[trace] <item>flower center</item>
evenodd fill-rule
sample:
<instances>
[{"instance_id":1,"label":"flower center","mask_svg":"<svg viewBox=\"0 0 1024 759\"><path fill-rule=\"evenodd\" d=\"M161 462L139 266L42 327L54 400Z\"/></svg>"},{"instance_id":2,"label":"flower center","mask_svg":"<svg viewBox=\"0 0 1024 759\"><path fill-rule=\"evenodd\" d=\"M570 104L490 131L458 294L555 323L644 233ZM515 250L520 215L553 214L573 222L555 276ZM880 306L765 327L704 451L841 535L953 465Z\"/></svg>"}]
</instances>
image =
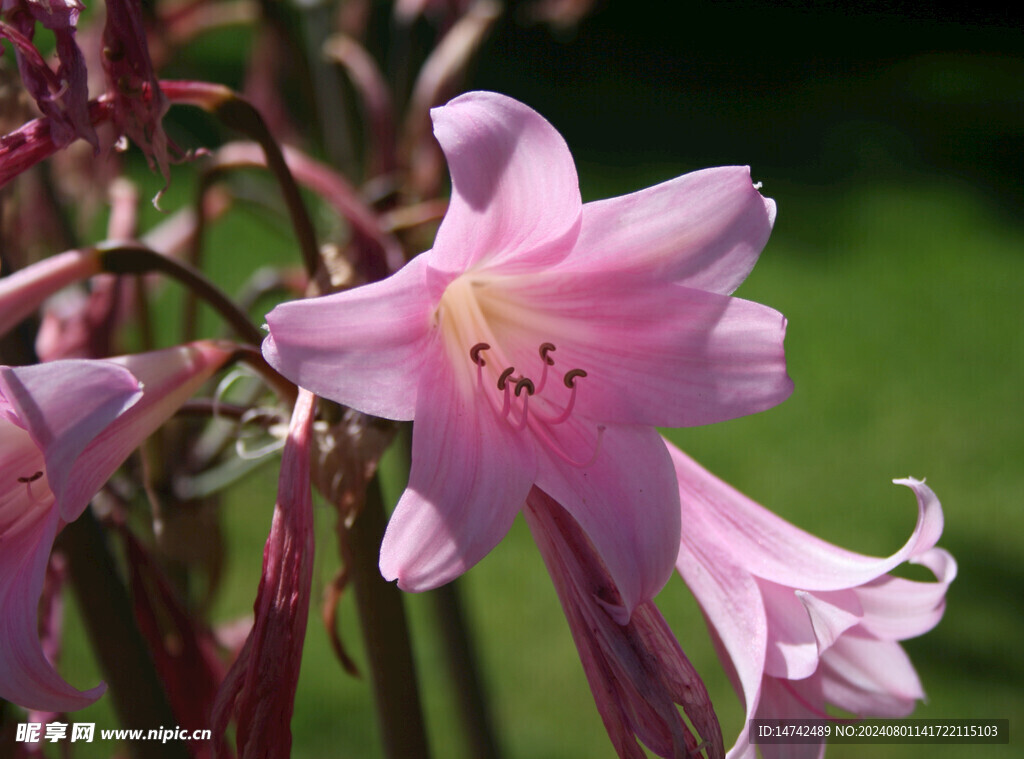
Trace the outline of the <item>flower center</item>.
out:
<instances>
[{"instance_id":1,"label":"flower center","mask_svg":"<svg viewBox=\"0 0 1024 759\"><path fill-rule=\"evenodd\" d=\"M569 456L553 438L550 428L563 423L571 417L577 394L577 379L587 377L587 371L578 368L572 369L563 375L563 384L571 392L563 408L559 409L553 400L546 397L547 407L557 409L554 415L535 409L531 414L529 402L532 397L540 395L546 386L550 367L555 363L549 354L557 348L553 343L545 342L538 349L543 364L537 384L527 375L515 376L515 366L505 367L499 375L495 386L502 394L502 407L500 411L494 405L494 410L516 430L521 431L528 426L547 448L575 467L585 468L591 465L599 453L605 427L599 424L597 444L591 456L586 461L579 461ZM470 358L477 367L477 387L492 404L484 379L484 367L488 365L482 354L491 348L489 344L482 342L475 344L469 351ZM521 398L520 407L517 412L512 412L517 400Z\"/></svg>"},{"instance_id":2,"label":"flower center","mask_svg":"<svg viewBox=\"0 0 1024 759\"><path fill-rule=\"evenodd\" d=\"M578 381L589 376L583 368L571 368L563 374L561 383L548 381L553 375L555 343L546 341L537 344L533 335L558 327L515 297L513 288L501 287L494 277L464 275L450 282L439 304L437 317L450 358L457 368L460 364L470 370L456 372L467 391L479 395L495 415L514 432L530 431L541 444L559 458L575 467L589 467L598 456L605 427L599 425L595 450L581 460L569 455L558 441L554 427L571 419L576 403ZM534 369L517 370L517 363Z\"/></svg>"}]
</instances>

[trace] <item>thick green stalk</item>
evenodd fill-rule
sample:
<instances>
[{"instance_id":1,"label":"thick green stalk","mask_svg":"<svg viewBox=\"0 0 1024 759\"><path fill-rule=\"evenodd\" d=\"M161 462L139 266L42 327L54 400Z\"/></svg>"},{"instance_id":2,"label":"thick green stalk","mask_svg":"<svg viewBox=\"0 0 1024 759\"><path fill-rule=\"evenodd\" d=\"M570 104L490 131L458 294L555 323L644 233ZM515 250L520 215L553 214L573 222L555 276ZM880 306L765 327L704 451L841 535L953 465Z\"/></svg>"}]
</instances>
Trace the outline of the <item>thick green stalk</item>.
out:
<instances>
[{"instance_id":1,"label":"thick green stalk","mask_svg":"<svg viewBox=\"0 0 1024 759\"><path fill-rule=\"evenodd\" d=\"M472 638L464 611L460 591L460 580L455 580L431 592L441 636L443 641L449 674L456 693L456 704L465 734L469 756L475 759L498 759L500 752Z\"/></svg>"},{"instance_id":2,"label":"thick green stalk","mask_svg":"<svg viewBox=\"0 0 1024 759\"><path fill-rule=\"evenodd\" d=\"M354 588L362 635L371 677L385 756L389 759L417 759L429 757L429 747L420 703L417 679L401 592L396 585L385 581L379 572L378 559L386 522L386 518L379 480L375 477L368 487L364 506L349 528L345 526L345 520L339 520L339 537L342 553Z\"/></svg>"}]
</instances>

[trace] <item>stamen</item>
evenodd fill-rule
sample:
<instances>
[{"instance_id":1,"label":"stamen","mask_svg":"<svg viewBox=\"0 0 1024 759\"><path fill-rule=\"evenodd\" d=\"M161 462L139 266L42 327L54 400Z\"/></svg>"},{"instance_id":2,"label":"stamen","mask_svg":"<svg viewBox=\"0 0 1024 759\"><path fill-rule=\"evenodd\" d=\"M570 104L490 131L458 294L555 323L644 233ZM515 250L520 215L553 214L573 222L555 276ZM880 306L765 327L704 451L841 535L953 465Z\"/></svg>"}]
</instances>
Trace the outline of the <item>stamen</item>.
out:
<instances>
[{"instance_id":1,"label":"stamen","mask_svg":"<svg viewBox=\"0 0 1024 759\"><path fill-rule=\"evenodd\" d=\"M563 379L564 384L567 388L574 389L575 387L575 379L578 377L587 377L587 372L582 369L573 369L566 373Z\"/></svg>"},{"instance_id":2,"label":"stamen","mask_svg":"<svg viewBox=\"0 0 1024 759\"><path fill-rule=\"evenodd\" d=\"M522 414L520 420L515 429L519 431L525 428L528 418L528 408L529 398L534 394L535 390L533 382L528 377L521 377L515 383L515 394L518 399L524 389L526 390L526 395L523 400Z\"/></svg>"},{"instance_id":3,"label":"stamen","mask_svg":"<svg viewBox=\"0 0 1024 759\"><path fill-rule=\"evenodd\" d=\"M519 422L515 427L516 432L521 431L526 427L528 417L528 411L529 399L532 394L529 391L523 400L523 405L521 417ZM520 383L526 381L532 388L532 382L525 378L522 378L517 384L516 396L519 396L519 391Z\"/></svg>"},{"instance_id":4,"label":"stamen","mask_svg":"<svg viewBox=\"0 0 1024 759\"><path fill-rule=\"evenodd\" d=\"M490 349L490 345L484 342L481 342L476 344L470 349L469 354L472 361L479 367L486 366L486 362L480 355L481 351Z\"/></svg>"},{"instance_id":5,"label":"stamen","mask_svg":"<svg viewBox=\"0 0 1024 759\"><path fill-rule=\"evenodd\" d=\"M543 366L541 375L536 392L539 393L545 388L548 374L548 367L554 364L554 359L547 354L555 349L555 344L548 342L544 342L539 348L539 353L542 359Z\"/></svg>"},{"instance_id":6,"label":"stamen","mask_svg":"<svg viewBox=\"0 0 1024 759\"><path fill-rule=\"evenodd\" d=\"M28 476L17 477L17 481L25 485L28 499L32 504L36 504L42 502L45 491L37 495L33 493L32 483L41 479L45 473L41 470L39 470Z\"/></svg>"},{"instance_id":7,"label":"stamen","mask_svg":"<svg viewBox=\"0 0 1024 759\"><path fill-rule=\"evenodd\" d=\"M504 370L499 377L497 382L497 386L499 390L506 390L506 382L515 371L514 367L510 366Z\"/></svg>"},{"instance_id":8,"label":"stamen","mask_svg":"<svg viewBox=\"0 0 1024 759\"><path fill-rule=\"evenodd\" d=\"M481 351L486 350L490 348L489 344L481 342L474 345L469 352L470 358L477 367L477 379L478 388L482 388L483 383L482 368L486 366L486 362L480 355Z\"/></svg>"},{"instance_id":9,"label":"stamen","mask_svg":"<svg viewBox=\"0 0 1024 759\"><path fill-rule=\"evenodd\" d=\"M498 379L497 384L498 388L503 391L504 396L502 409L499 416L503 419L508 417L511 407L511 393L507 382L509 378L514 372L514 367L507 367L501 374Z\"/></svg>"},{"instance_id":10,"label":"stamen","mask_svg":"<svg viewBox=\"0 0 1024 759\"><path fill-rule=\"evenodd\" d=\"M575 379L581 377L587 377L587 371L580 369L573 369L566 373L563 380L565 386L571 390L571 395L565 408L557 417L551 418L547 418L541 417L544 422L550 425L556 425L565 422L571 416L575 402L577 389Z\"/></svg>"},{"instance_id":11,"label":"stamen","mask_svg":"<svg viewBox=\"0 0 1024 759\"><path fill-rule=\"evenodd\" d=\"M528 395L533 395L535 392L535 387L533 382L528 378L524 377L515 382L515 393L516 397L520 396L523 389L526 389Z\"/></svg>"}]
</instances>

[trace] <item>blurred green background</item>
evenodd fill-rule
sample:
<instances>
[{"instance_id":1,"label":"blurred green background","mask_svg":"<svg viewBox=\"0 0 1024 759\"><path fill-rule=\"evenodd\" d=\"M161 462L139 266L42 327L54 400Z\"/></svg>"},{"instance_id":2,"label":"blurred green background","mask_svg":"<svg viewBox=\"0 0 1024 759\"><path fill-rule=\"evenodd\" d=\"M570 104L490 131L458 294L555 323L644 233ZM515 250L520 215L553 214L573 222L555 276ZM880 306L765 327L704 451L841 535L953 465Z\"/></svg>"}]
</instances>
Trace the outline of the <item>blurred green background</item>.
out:
<instances>
[{"instance_id":1,"label":"blurred green background","mask_svg":"<svg viewBox=\"0 0 1024 759\"><path fill-rule=\"evenodd\" d=\"M609 1L571 33L522 24L514 8L485 47L469 85L520 97L560 129L577 158L585 200L629 192L699 167L746 163L780 209L775 232L752 275L736 294L776 307L788 317L787 356L796 391L784 405L759 415L709 427L672 431L669 436L713 472L798 525L852 549L884 556L900 547L915 524L914 498L889 480L910 475L927 479L943 503L947 524L942 542L961 565L942 624L926 636L906 643L929 697L914 716L1010 718L1011 746L832 746L829 757L1024 756L1015 732L1024 726L1024 563L1024 437L1021 427L1024 404L1024 228L1020 190L1024 128L1024 58L1019 11L937 10L925 4L804 7L797 4L691 3L665 16L666 3ZM612 757L555 594L522 520L499 546L461 584L505 756L520 759ZM332 656L316 615L311 617L293 727L295 757L380 757L368 685L345 675ZM232 564L215 616L222 622L251 611L272 504L274 467L266 467L227 508ZM428 597L409 596L429 728L436 757L465 757ZM729 746L744 716L711 648L702 620L684 584L676 577L657 600L708 685ZM213 229L209 249L216 277L237 282L243 270L289 250L289 232L258 213L243 214ZM337 568L331 510L320 506L315 598ZM94 682L87 656L73 648L67 656L74 683ZM361 657L351 598L340 610L346 642ZM113 728L113 718L102 703L79 716ZM389 495L397 498L402 473L389 463ZM167 203L187 198L189 188L175 185Z\"/></svg>"}]
</instances>

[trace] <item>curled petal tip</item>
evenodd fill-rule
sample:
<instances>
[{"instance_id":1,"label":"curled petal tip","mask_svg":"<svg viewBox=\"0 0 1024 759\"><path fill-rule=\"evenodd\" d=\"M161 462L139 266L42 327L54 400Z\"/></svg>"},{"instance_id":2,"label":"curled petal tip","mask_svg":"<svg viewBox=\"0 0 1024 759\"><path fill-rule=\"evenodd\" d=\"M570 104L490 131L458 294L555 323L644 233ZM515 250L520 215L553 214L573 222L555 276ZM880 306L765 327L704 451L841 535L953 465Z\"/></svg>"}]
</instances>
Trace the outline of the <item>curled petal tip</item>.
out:
<instances>
[{"instance_id":1,"label":"curled petal tip","mask_svg":"<svg viewBox=\"0 0 1024 759\"><path fill-rule=\"evenodd\" d=\"M899 484L914 488L919 485L924 485L927 479L918 479L912 476L909 476L904 478L897 478L892 480L893 484Z\"/></svg>"},{"instance_id":2,"label":"curled petal tip","mask_svg":"<svg viewBox=\"0 0 1024 759\"><path fill-rule=\"evenodd\" d=\"M954 557L944 549L935 547L918 556L910 558L907 562L926 567L934 574L939 583L948 586L956 579L958 572L958 565Z\"/></svg>"}]
</instances>

